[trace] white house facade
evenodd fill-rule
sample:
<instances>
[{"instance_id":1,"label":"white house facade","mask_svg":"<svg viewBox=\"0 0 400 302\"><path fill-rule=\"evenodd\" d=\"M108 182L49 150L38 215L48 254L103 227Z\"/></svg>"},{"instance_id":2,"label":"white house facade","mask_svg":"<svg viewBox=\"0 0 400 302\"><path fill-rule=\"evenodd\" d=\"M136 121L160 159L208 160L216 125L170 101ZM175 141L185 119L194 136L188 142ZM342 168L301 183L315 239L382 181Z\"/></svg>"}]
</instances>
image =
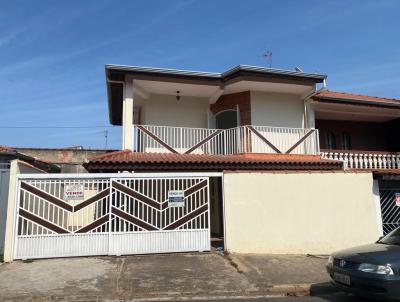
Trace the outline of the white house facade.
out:
<instances>
[{"instance_id":1,"label":"white house facade","mask_svg":"<svg viewBox=\"0 0 400 302\"><path fill-rule=\"evenodd\" d=\"M219 245L229 252L248 253L304 253L327 254L334 250L374 241L383 234L400 225L400 212L399 143L396 135L400 126L400 101L396 100L328 91L325 87L326 75L241 65L222 73L216 73L106 64L106 76L110 123L122 126L122 150L91 158L84 166L90 173L86 175L51 175L30 177L22 174L17 181L17 192L12 229L8 230L14 242L6 242L5 259L14 259L90 255L111 255L193 251L207 251Z\"/></svg>"}]
</instances>

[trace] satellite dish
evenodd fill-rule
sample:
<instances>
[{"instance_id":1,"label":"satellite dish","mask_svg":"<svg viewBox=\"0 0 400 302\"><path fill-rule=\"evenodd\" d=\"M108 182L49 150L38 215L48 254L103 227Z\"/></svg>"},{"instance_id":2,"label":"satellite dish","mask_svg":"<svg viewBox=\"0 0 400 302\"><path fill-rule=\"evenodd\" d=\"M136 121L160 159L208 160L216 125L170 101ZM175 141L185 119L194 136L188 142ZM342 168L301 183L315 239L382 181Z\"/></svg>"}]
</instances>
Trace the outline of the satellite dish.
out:
<instances>
[{"instance_id":1,"label":"satellite dish","mask_svg":"<svg viewBox=\"0 0 400 302\"><path fill-rule=\"evenodd\" d=\"M299 72L303 72L303 71L300 67L296 66L295 69L295 70Z\"/></svg>"}]
</instances>

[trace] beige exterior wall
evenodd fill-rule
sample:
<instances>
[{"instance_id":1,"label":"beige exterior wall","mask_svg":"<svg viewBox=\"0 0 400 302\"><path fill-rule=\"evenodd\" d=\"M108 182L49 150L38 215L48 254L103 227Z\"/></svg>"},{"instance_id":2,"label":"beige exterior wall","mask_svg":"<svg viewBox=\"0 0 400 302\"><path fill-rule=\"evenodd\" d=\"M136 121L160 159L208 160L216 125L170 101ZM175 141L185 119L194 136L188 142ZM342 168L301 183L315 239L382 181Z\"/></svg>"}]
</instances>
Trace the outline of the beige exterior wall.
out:
<instances>
[{"instance_id":1,"label":"beige exterior wall","mask_svg":"<svg viewBox=\"0 0 400 302\"><path fill-rule=\"evenodd\" d=\"M149 99L144 100L140 112L140 123L146 125L172 126L181 127L208 128L208 122L209 102L207 98L182 96L179 102L177 101L175 96L169 95L162 95L152 94Z\"/></svg>"},{"instance_id":2,"label":"beige exterior wall","mask_svg":"<svg viewBox=\"0 0 400 302\"><path fill-rule=\"evenodd\" d=\"M289 127L298 128L304 127L304 104L299 95L291 94L261 92L251 91L251 117L252 125L261 126Z\"/></svg>"},{"instance_id":3,"label":"beige exterior wall","mask_svg":"<svg viewBox=\"0 0 400 302\"><path fill-rule=\"evenodd\" d=\"M272 173L255 172L251 173L226 173L224 177L226 244L228 250L232 252L247 253L258 253L327 254L337 250L357 245L376 241L381 233L381 228L378 218L380 214L376 202L380 202L373 195L373 178L371 173L320 172L310 173Z\"/></svg>"},{"instance_id":4,"label":"beige exterior wall","mask_svg":"<svg viewBox=\"0 0 400 302\"><path fill-rule=\"evenodd\" d=\"M16 183L18 174L29 174L46 173L34 167L19 160L11 160L10 170L9 189L8 198L7 215L6 228L4 248L4 261L8 262L12 261L13 246L14 238L14 229L15 223L14 219L15 215L15 201L17 192L16 191Z\"/></svg>"}]
</instances>

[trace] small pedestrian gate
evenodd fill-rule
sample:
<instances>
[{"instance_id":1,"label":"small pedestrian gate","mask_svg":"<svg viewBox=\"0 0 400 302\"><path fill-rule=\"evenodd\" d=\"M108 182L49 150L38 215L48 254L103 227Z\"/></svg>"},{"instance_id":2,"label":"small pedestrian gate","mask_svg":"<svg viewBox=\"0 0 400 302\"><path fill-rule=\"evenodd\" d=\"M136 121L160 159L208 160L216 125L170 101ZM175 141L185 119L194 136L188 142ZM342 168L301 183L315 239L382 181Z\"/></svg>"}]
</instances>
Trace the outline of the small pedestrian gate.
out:
<instances>
[{"instance_id":1,"label":"small pedestrian gate","mask_svg":"<svg viewBox=\"0 0 400 302\"><path fill-rule=\"evenodd\" d=\"M400 198L400 184L396 183L395 184L382 182L380 185L380 200L382 220L383 232L385 236L387 234L396 228L400 226L400 202L395 200Z\"/></svg>"},{"instance_id":2,"label":"small pedestrian gate","mask_svg":"<svg viewBox=\"0 0 400 302\"><path fill-rule=\"evenodd\" d=\"M14 259L63 257L93 255L112 255L158 253L193 251L210 251L209 184L209 178L205 176L194 176L163 174L119 174L114 177L99 177L94 174L78 176L58 177L51 175L19 176L18 181L18 192L15 217L16 227L14 246Z\"/></svg>"}]
</instances>

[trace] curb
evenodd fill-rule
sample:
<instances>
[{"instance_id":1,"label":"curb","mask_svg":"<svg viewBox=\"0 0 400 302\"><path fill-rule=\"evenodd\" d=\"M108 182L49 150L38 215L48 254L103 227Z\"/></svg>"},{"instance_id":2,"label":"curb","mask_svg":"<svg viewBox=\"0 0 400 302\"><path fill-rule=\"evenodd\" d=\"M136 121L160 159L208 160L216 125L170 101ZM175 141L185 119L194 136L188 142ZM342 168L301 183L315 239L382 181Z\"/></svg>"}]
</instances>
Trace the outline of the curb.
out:
<instances>
[{"instance_id":1,"label":"curb","mask_svg":"<svg viewBox=\"0 0 400 302\"><path fill-rule=\"evenodd\" d=\"M309 296L311 292L311 288L312 284L308 283L303 283L305 284L290 284L274 285L274 286L270 288L269 292L279 294L286 296Z\"/></svg>"},{"instance_id":2,"label":"curb","mask_svg":"<svg viewBox=\"0 0 400 302\"><path fill-rule=\"evenodd\" d=\"M65 296L61 295L38 297L24 297L26 296L6 297L4 301L70 301L68 302L94 301L98 302L103 301L109 301L118 302L122 301L127 302L133 302L178 301L225 300L256 299L291 296L296 297L308 296L312 295L311 291L312 284L308 283L306 284L282 284L264 288L257 291L245 292L225 292L210 294L192 294L188 292L180 294L175 293L169 295L164 293L147 295L146 297L141 297L127 294L121 295L116 292L114 297L112 293L108 296L96 296L92 295L72 296Z\"/></svg>"}]
</instances>

